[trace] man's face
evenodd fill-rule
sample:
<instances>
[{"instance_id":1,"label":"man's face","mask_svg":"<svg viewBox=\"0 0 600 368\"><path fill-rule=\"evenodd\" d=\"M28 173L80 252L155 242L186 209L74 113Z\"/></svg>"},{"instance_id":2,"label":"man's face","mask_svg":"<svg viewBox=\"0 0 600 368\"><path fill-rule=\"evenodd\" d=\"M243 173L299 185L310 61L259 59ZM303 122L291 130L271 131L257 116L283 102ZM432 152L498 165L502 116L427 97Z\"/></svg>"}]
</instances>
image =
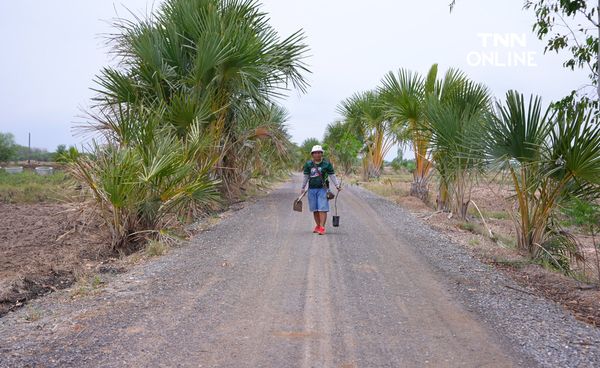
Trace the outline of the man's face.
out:
<instances>
[{"instance_id":1,"label":"man's face","mask_svg":"<svg viewBox=\"0 0 600 368\"><path fill-rule=\"evenodd\" d=\"M323 152L317 151L318 152L314 152L312 153L312 157L315 161L319 161L321 160L323 156Z\"/></svg>"}]
</instances>

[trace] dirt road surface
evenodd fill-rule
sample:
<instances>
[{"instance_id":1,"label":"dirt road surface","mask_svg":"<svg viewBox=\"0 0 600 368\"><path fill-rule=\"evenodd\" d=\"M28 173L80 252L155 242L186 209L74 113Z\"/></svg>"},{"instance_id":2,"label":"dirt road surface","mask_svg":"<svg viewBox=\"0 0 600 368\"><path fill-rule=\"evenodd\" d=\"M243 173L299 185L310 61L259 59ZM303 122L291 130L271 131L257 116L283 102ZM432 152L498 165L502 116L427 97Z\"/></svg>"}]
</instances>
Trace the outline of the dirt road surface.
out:
<instances>
[{"instance_id":1,"label":"dirt road surface","mask_svg":"<svg viewBox=\"0 0 600 368\"><path fill-rule=\"evenodd\" d=\"M599 331L575 320L558 306L521 290L490 267L479 263L391 203L359 188L347 188L339 198L341 227L330 227L326 236L312 234L312 215L291 212L292 201L298 190L300 177L295 177L268 195L238 211L193 240L192 244L173 250L166 256L116 277L98 294L74 300L60 291L0 320L0 366L85 367L443 367L590 366L598 362ZM36 322L24 322L34 310L40 315Z\"/></svg>"}]
</instances>

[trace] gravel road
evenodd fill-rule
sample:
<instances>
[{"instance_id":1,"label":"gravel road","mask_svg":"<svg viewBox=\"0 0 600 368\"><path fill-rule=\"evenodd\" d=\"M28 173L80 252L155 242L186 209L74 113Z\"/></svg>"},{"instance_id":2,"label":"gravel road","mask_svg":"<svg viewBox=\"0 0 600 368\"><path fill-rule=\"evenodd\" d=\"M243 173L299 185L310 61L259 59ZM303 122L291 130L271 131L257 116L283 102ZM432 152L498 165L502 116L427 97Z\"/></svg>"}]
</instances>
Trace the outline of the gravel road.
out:
<instances>
[{"instance_id":1,"label":"gravel road","mask_svg":"<svg viewBox=\"0 0 600 368\"><path fill-rule=\"evenodd\" d=\"M536 367L600 367L600 330L578 322L558 305L530 294L492 268L481 263L394 204L360 188L347 188L338 199L342 227L329 229L325 237L312 234L312 215L290 211L300 180L297 176L269 195L231 215L184 246L157 260L134 268L131 272L116 277L98 294L73 300L60 291L0 319L0 367L390 367ZM33 310L39 312L41 319L27 324L23 318Z\"/></svg>"}]
</instances>

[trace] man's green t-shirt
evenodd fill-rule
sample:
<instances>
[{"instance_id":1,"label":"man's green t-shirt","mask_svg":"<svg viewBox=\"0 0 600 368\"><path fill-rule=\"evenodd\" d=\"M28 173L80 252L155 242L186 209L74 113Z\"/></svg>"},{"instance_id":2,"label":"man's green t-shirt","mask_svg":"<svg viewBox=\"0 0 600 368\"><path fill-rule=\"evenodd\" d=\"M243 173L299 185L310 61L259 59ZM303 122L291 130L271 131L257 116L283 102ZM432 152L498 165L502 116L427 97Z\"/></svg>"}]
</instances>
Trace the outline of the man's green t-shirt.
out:
<instances>
[{"instance_id":1,"label":"man's green t-shirt","mask_svg":"<svg viewBox=\"0 0 600 368\"><path fill-rule=\"evenodd\" d=\"M328 161L323 159L320 163L317 164L312 161L308 161L304 166L303 171L305 175L309 175L309 189L316 189L324 187L324 180L327 180L328 175L334 175L334 169L332 164Z\"/></svg>"}]
</instances>

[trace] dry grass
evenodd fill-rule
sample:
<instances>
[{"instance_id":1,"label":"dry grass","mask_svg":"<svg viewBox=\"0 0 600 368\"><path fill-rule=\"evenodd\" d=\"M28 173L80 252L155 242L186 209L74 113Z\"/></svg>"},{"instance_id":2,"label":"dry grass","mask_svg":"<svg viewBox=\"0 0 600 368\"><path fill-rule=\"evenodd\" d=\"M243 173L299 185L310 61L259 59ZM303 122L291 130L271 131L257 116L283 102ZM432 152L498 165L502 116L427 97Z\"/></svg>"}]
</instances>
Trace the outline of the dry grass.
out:
<instances>
[{"instance_id":1,"label":"dry grass","mask_svg":"<svg viewBox=\"0 0 600 368\"><path fill-rule=\"evenodd\" d=\"M94 294L100 291L107 283L98 275L93 275L83 274L77 278L75 285L72 287L70 295L72 298L76 298Z\"/></svg>"},{"instance_id":2,"label":"dry grass","mask_svg":"<svg viewBox=\"0 0 600 368\"><path fill-rule=\"evenodd\" d=\"M8 174L4 170L0 170L0 203L12 204L29 203L40 203L44 202L57 203L63 202L77 194L74 183L70 179L64 172L59 171L47 176L41 176L30 170L27 170L19 174Z\"/></svg>"},{"instance_id":3,"label":"dry grass","mask_svg":"<svg viewBox=\"0 0 600 368\"><path fill-rule=\"evenodd\" d=\"M150 240L147 245L145 250L145 254L149 257L156 257L161 256L167 253L169 246L162 242L154 240Z\"/></svg>"},{"instance_id":4,"label":"dry grass","mask_svg":"<svg viewBox=\"0 0 600 368\"><path fill-rule=\"evenodd\" d=\"M25 315L24 319L28 322L34 322L40 320L43 316L43 314L41 310L35 307L31 306L29 306Z\"/></svg>"}]
</instances>

